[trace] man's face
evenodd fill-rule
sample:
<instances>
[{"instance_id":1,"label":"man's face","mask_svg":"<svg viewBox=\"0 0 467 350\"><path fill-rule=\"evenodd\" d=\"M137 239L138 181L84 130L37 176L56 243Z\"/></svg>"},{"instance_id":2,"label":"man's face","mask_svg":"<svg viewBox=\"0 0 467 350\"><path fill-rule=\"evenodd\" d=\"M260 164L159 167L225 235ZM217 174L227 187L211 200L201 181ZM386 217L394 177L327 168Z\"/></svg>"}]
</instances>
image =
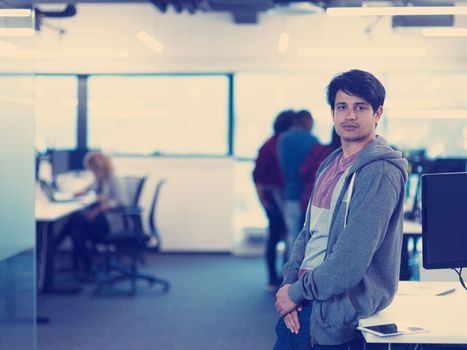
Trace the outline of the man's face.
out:
<instances>
[{"instance_id":1,"label":"man's face","mask_svg":"<svg viewBox=\"0 0 467 350\"><path fill-rule=\"evenodd\" d=\"M356 143L364 143L374 138L376 128L376 124L379 120L383 111L383 107L381 105L376 112L374 111L371 105L361 97L349 95L340 90L339 90L336 95L333 114L333 119L337 133L341 138L343 142Z\"/></svg>"}]
</instances>

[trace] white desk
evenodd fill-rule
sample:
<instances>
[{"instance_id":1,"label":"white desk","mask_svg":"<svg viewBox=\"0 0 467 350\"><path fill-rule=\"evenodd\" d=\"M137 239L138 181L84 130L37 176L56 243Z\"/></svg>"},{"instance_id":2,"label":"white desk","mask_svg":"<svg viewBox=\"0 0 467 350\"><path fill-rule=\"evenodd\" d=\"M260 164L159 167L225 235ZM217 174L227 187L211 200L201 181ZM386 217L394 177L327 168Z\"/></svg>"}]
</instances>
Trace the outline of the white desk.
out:
<instances>
[{"instance_id":1,"label":"white desk","mask_svg":"<svg viewBox=\"0 0 467 350\"><path fill-rule=\"evenodd\" d=\"M35 206L35 215L36 221L43 222L52 222L57 221L71 214L87 207L95 203L96 199L95 194L90 194L83 197L76 201L64 202L51 202L44 198L40 197L36 197Z\"/></svg>"},{"instance_id":2,"label":"white desk","mask_svg":"<svg viewBox=\"0 0 467 350\"><path fill-rule=\"evenodd\" d=\"M96 202L96 198L95 194L88 195L76 201L66 202L50 202L39 193L36 193L35 208L35 215L38 235L37 238L39 244L37 244L39 261L38 262L38 288L39 292L49 292L53 293L58 291L54 284L54 264L55 244L52 229L53 223L89 206Z\"/></svg>"},{"instance_id":3,"label":"white desk","mask_svg":"<svg viewBox=\"0 0 467 350\"><path fill-rule=\"evenodd\" d=\"M399 285L419 283L422 287L438 286L440 284L457 287L455 291L443 296L421 296L397 295L390 306L384 310L366 319L360 320L359 325L364 326L389 323L397 323L398 321L407 322L429 329L429 332L409 335L403 335L388 337L380 337L366 333L362 333L367 343L379 343L388 344L388 349L390 349L392 343L433 344L467 344L467 293L458 282L405 282L401 281Z\"/></svg>"}]
</instances>

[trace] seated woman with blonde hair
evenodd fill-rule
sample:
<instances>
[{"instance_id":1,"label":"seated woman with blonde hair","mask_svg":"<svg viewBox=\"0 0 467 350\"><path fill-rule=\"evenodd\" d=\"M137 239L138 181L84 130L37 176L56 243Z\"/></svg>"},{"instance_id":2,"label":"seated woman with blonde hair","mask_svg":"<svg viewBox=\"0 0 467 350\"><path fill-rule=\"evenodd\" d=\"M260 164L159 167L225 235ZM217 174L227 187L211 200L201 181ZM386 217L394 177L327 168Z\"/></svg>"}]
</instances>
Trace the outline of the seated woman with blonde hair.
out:
<instances>
[{"instance_id":1,"label":"seated woman with blonde hair","mask_svg":"<svg viewBox=\"0 0 467 350\"><path fill-rule=\"evenodd\" d=\"M78 194L82 195L90 191L95 191L97 200L95 204L89 208L72 216L64 230L71 235L74 247L73 258L75 271L82 272L87 276L91 271L91 248L87 247L89 242L99 242L105 235L109 234L112 219L110 213L112 209L117 208L126 204L125 193L118 179L115 175L113 166L110 157L100 152L90 152L85 157L84 161L86 168L92 172L94 176L94 181L88 188Z\"/></svg>"}]
</instances>

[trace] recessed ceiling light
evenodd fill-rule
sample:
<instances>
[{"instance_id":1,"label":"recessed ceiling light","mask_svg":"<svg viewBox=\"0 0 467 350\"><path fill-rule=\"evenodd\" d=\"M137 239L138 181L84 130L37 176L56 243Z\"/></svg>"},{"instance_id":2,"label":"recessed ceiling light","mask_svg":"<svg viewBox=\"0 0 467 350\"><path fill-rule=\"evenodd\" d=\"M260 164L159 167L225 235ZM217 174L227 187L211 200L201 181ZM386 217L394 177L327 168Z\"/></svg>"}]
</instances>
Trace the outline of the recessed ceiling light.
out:
<instances>
[{"instance_id":1,"label":"recessed ceiling light","mask_svg":"<svg viewBox=\"0 0 467 350\"><path fill-rule=\"evenodd\" d=\"M389 7L372 6L370 7L331 7L326 10L326 13L331 16L400 16L423 15L467 15L467 6L411 6Z\"/></svg>"},{"instance_id":2,"label":"recessed ceiling light","mask_svg":"<svg viewBox=\"0 0 467 350\"><path fill-rule=\"evenodd\" d=\"M29 9L0 9L0 17L29 17L32 15L32 11Z\"/></svg>"},{"instance_id":3,"label":"recessed ceiling light","mask_svg":"<svg viewBox=\"0 0 467 350\"><path fill-rule=\"evenodd\" d=\"M163 51L163 45L157 40L146 32L142 30L141 30L137 32L137 38L144 44L156 52L159 53Z\"/></svg>"},{"instance_id":4,"label":"recessed ceiling light","mask_svg":"<svg viewBox=\"0 0 467 350\"><path fill-rule=\"evenodd\" d=\"M423 36L428 37L467 37L467 28L462 28L449 27L445 28L423 28L421 32Z\"/></svg>"},{"instance_id":5,"label":"recessed ceiling light","mask_svg":"<svg viewBox=\"0 0 467 350\"><path fill-rule=\"evenodd\" d=\"M334 57L338 58L353 57L379 57L383 58L388 57L421 57L426 55L426 49L422 48L387 48L389 47L381 48L366 48L350 47L348 48L301 48L297 49L297 55L301 57L325 57L330 58Z\"/></svg>"}]
</instances>

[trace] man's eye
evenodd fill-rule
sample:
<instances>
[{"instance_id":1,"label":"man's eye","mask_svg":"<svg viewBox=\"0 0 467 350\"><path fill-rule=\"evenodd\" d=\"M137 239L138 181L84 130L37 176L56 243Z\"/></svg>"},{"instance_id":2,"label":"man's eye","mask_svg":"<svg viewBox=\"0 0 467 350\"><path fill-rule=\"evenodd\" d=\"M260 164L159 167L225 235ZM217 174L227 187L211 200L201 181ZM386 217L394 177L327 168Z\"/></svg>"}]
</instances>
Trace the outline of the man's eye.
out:
<instances>
[{"instance_id":1,"label":"man's eye","mask_svg":"<svg viewBox=\"0 0 467 350\"><path fill-rule=\"evenodd\" d=\"M341 105L336 107L338 108L336 109L340 110L344 110L345 108L346 107Z\"/></svg>"}]
</instances>

